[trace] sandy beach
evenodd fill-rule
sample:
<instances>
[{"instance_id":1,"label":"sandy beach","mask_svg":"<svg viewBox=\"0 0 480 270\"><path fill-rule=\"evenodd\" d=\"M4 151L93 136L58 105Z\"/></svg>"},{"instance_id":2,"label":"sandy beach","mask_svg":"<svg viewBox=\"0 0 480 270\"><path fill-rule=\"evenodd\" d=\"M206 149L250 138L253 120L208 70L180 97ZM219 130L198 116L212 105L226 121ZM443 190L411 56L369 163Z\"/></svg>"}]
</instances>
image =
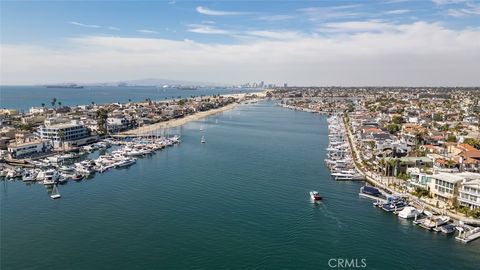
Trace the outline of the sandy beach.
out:
<instances>
[{"instance_id":1,"label":"sandy beach","mask_svg":"<svg viewBox=\"0 0 480 270\"><path fill-rule=\"evenodd\" d=\"M160 129L177 127L188 123L192 121L196 121L205 118L209 116L227 111L232 109L239 105L246 95L256 95L259 97L266 97L266 91L261 91L263 92L245 93L234 94L226 95L222 95L225 97L232 97L237 98L239 102L232 103L223 107L206 111L196 113L182 118L169 120L170 121L161 122L150 125L144 126L134 129L126 131L121 133L123 135L141 135L150 133Z\"/></svg>"}]
</instances>

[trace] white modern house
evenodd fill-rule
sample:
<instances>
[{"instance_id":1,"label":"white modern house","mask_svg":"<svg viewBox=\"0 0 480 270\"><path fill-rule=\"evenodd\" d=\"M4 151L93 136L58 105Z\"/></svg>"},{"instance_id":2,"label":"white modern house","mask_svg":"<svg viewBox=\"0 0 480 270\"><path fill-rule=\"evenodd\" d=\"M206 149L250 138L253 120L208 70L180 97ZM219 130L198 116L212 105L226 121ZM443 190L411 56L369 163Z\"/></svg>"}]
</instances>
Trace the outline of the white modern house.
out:
<instances>
[{"instance_id":1,"label":"white modern house","mask_svg":"<svg viewBox=\"0 0 480 270\"><path fill-rule=\"evenodd\" d=\"M465 175L465 179L462 183L459 190L458 200L459 204L470 208L471 209L476 209L480 208L480 174L476 173L461 173Z\"/></svg>"},{"instance_id":2,"label":"white modern house","mask_svg":"<svg viewBox=\"0 0 480 270\"><path fill-rule=\"evenodd\" d=\"M82 145L94 142L98 140L98 136L91 136L88 130L81 122L73 120L73 121L65 123L53 124L49 124L46 120L45 125L38 127L38 134L41 139L51 140L52 144L55 148L64 147L73 147Z\"/></svg>"},{"instance_id":3,"label":"white modern house","mask_svg":"<svg viewBox=\"0 0 480 270\"><path fill-rule=\"evenodd\" d=\"M457 199L458 191L460 184L464 181L464 177L458 173L441 173L437 174L431 175L430 191L433 197L438 200L444 203L449 205L453 205Z\"/></svg>"}]
</instances>

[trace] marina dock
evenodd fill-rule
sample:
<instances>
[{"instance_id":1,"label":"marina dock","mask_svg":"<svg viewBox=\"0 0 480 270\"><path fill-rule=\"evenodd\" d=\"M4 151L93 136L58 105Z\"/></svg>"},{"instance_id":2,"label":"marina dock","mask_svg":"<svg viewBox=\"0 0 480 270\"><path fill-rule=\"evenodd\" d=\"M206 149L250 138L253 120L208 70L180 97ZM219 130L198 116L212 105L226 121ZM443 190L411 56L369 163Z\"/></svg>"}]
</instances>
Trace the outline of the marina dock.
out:
<instances>
[{"instance_id":1,"label":"marina dock","mask_svg":"<svg viewBox=\"0 0 480 270\"><path fill-rule=\"evenodd\" d=\"M466 244L479 238L480 238L480 228L475 228L473 229L468 231L462 230L460 231L458 236L454 238L456 239L456 240Z\"/></svg>"}]
</instances>

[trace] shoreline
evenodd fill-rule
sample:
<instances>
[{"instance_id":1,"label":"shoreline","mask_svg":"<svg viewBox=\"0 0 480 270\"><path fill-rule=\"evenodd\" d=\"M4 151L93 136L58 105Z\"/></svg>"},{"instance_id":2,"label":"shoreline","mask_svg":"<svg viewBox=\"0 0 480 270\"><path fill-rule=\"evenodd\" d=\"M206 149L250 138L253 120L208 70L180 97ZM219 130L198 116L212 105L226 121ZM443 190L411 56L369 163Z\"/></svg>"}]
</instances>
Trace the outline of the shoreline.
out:
<instances>
[{"instance_id":1,"label":"shoreline","mask_svg":"<svg viewBox=\"0 0 480 270\"><path fill-rule=\"evenodd\" d=\"M234 102L223 107L201 112L186 116L182 118L170 120L149 125L130 130L121 133L118 135L144 135L157 130L164 128L171 128L181 126L193 121L196 121L207 117L233 109L241 103Z\"/></svg>"},{"instance_id":2,"label":"shoreline","mask_svg":"<svg viewBox=\"0 0 480 270\"><path fill-rule=\"evenodd\" d=\"M391 194L395 194L405 196L416 203L420 203L424 207L438 213L443 213L451 218L455 220L461 221L467 224L476 226L480 225L480 220L462 215L457 213L452 212L446 209L441 209L426 202L408 193L403 193L391 188L380 181L376 179L376 175L370 171L366 170L363 170L359 164L360 158L359 150L357 149L355 144L353 140L353 136L345 118L342 116L342 120L345 126L348 138L347 140L351 154L354 159L353 163L357 172L361 174L365 177L365 181L375 186L391 192Z\"/></svg>"},{"instance_id":3,"label":"shoreline","mask_svg":"<svg viewBox=\"0 0 480 270\"><path fill-rule=\"evenodd\" d=\"M235 102L219 108L213 109L206 111L199 112L177 119L173 119L166 121L153 124L122 132L117 135L126 135L124 136L133 135L145 135L163 128L171 128L181 126L186 124L190 122L199 120L216 114L231 110L240 105L242 100L244 99L246 95L256 95L261 97L265 97L266 91L261 92L243 93L237 94L221 95L227 97L233 97L239 100L235 101Z\"/></svg>"}]
</instances>

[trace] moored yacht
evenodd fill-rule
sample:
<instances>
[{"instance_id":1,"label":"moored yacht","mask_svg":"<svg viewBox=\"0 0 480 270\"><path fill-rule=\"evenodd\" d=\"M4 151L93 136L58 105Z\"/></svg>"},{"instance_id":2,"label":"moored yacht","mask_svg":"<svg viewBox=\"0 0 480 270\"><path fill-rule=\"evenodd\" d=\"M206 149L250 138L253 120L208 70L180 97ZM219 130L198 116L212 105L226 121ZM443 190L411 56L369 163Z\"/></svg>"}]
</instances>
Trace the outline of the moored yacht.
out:
<instances>
[{"instance_id":1,"label":"moored yacht","mask_svg":"<svg viewBox=\"0 0 480 270\"><path fill-rule=\"evenodd\" d=\"M33 169L28 169L30 170L25 170L22 176L22 181L26 182L35 181L38 174L38 171Z\"/></svg>"},{"instance_id":2,"label":"moored yacht","mask_svg":"<svg viewBox=\"0 0 480 270\"><path fill-rule=\"evenodd\" d=\"M406 219L415 218L413 217L418 216L419 212L418 211L415 207L410 206L406 206L405 208L398 213L398 217Z\"/></svg>"},{"instance_id":3,"label":"moored yacht","mask_svg":"<svg viewBox=\"0 0 480 270\"><path fill-rule=\"evenodd\" d=\"M52 169L47 169L49 170L42 171L40 172L38 177L43 180L43 184L46 185L53 185L58 180L59 176L58 172L56 170Z\"/></svg>"},{"instance_id":4,"label":"moored yacht","mask_svg":"<svg viewBox=\"0 0 480 270\"><path fill-rule=\"evenodd\" d=\"M387 202L383 204L381 208L385 211L390 212L395 212L401 210L408 205L403 199L396 197L389 197L387 200Z\"/></svg>"},{"instance_id":5,"label":"moored yacht","mask_svg":"<svg viewBox=\"0 0 480 270\"><path fill-rule=\"evenodd\" d=\"M377 197L381 195L382 195L378 188L367 186L362 186L360 189L360 193L361 193Z\"/></svg>"},{"instance_id":6,"label":"moored yacht","mask_svg":"<svg viewBox=\"0 0 480 270\"><path fill-rule=\"evenodd\" d=\"M447 216L438 216L432 215L424 220L422 223L418 224L421 227L428 230L431 230L447 223L451 219Z\"/></svg>"}]
</instances>

